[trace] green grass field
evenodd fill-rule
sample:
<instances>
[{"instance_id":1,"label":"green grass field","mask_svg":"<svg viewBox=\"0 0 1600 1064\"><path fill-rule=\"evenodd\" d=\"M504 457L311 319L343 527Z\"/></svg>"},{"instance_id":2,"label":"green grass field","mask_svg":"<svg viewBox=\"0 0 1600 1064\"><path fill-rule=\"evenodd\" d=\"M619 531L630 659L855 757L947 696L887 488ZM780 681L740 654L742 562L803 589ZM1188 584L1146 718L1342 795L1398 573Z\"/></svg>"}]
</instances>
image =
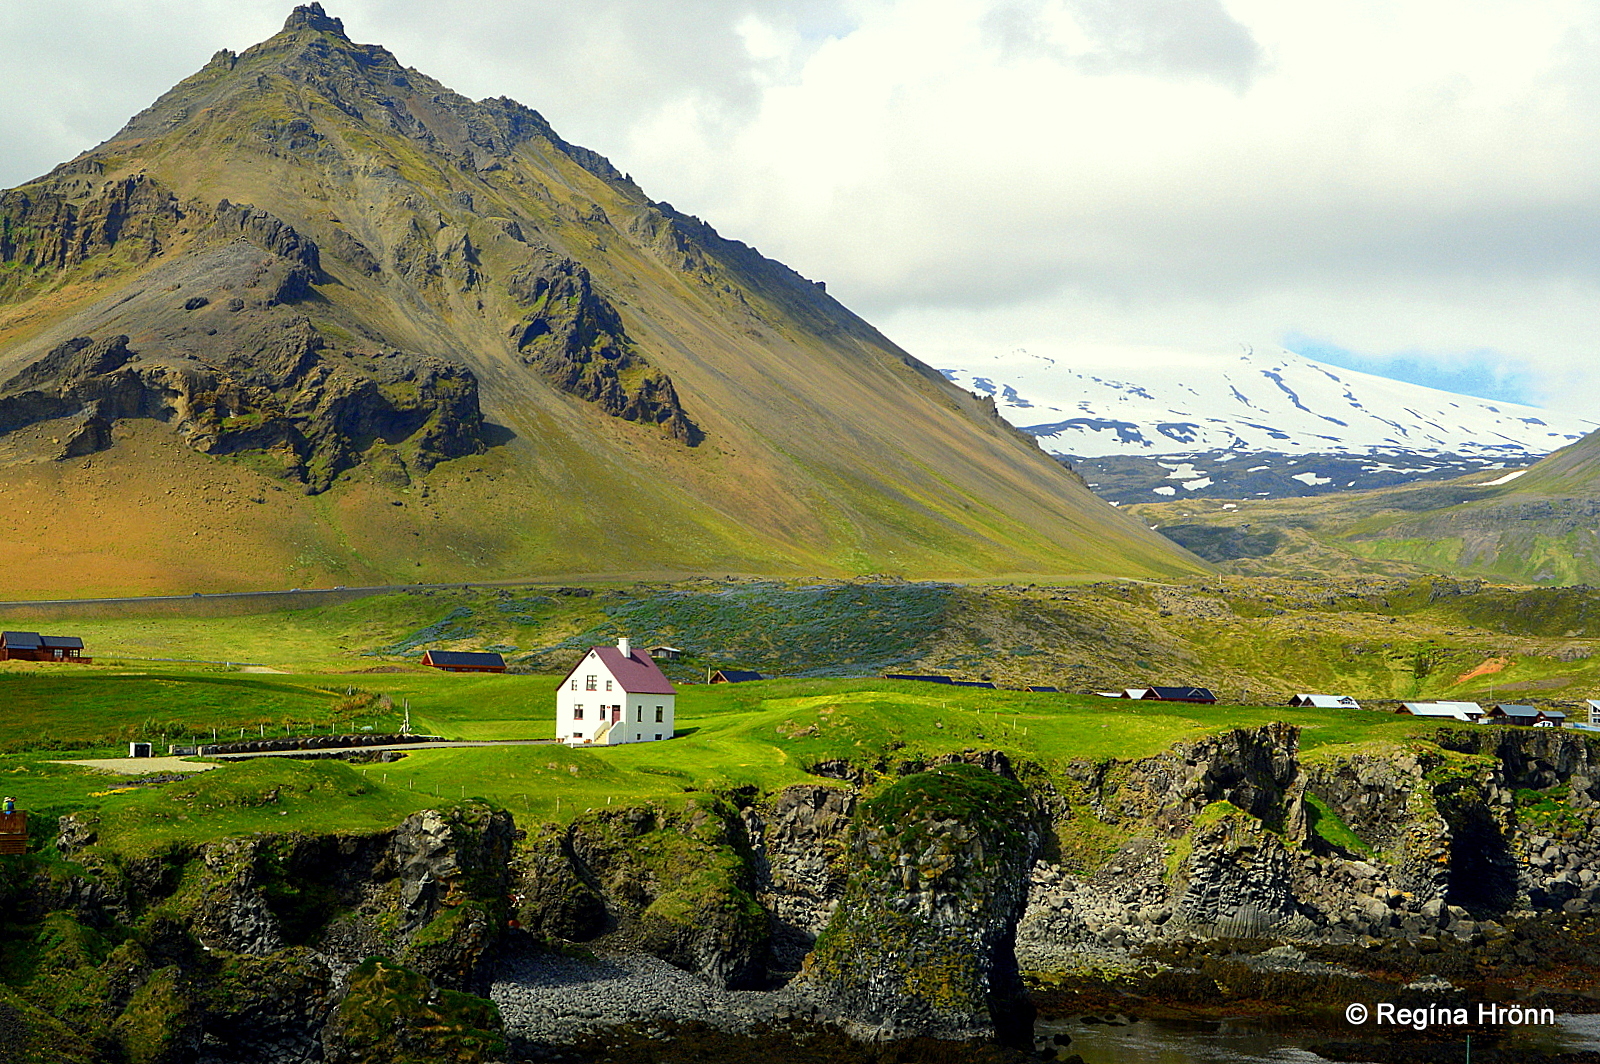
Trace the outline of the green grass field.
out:
<instances>
[{"instance_id":1,"label":"green grass field","mask_svg":"<svg viewBox=\"0 0 1600 1064\"><path fill-rule=\"evenodd\" d=\"M487 800L528 821L563 821L608 804L646 799L673 802L689 792L752 786L768 792L807 779L810 765L835 759L867 765L924 759L963 749L996 749L1054 771L1071 761L1139 758L1156 754L1174 743L1232 727L1286 720L1301 724L1304 748L1377 740L1401 740L1433 732L1436 724L1377 712L1133 703L1083 696L963 689L905 682L824 679L681 687L674 741L585 750L553 745L420 751L397 762L362 765L270 759L228 765L190 779L156 785L50 763L53 758L111 752L99 745L72 752L17 751L0 758L0 785L22 808L53 817L78 808L98 811L102 845L134 850L243 832L373 830L391 825L415 809L474 798ZM228 730L335 705L341 697L318 689L327 677L220 677L204 674L92 675L59 673L5 678L30 698L32 726L62 717L99 732L164 716ZM374 678L397 706L412 699L414 729L454 738L544 738L554 729L552 677L393 674ZM19 745L29 724L17 715L0 727L0 735Z\"/></svg>"}]
</instances>

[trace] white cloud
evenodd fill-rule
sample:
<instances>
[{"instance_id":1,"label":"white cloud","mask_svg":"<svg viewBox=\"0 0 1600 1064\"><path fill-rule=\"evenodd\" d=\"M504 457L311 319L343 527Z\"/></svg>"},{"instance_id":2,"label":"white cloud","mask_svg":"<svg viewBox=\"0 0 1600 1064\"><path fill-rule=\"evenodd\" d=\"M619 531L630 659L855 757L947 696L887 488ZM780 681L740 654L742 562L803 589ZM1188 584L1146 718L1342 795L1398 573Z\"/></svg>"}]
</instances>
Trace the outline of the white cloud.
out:
<instances>
[{"instance_id":1,"label":"white cloud","mask_svg":"<svg viewBox=\"0 0 1600 1064\"><path fill-rule=\"evenodd\" d=\"M1373 356L1399 351L1502 358L1569 408L1600 399L1591 350L1600 319L1600 8L1573 0L1356 0L1319 6L1259 0L609 0L434 0L330 0L351 32L472 96L510 95L542 111L567 138L603 151L651 192L829 283L829 289L930 362L958 344L987 351L1039 344L1215 348L1300 334ZM13 0L0 8L0 116L0 186L17 183L99 140L220 47L241 48L273 32L289 9L283 2Z\"/></svg>"}]
</instances>

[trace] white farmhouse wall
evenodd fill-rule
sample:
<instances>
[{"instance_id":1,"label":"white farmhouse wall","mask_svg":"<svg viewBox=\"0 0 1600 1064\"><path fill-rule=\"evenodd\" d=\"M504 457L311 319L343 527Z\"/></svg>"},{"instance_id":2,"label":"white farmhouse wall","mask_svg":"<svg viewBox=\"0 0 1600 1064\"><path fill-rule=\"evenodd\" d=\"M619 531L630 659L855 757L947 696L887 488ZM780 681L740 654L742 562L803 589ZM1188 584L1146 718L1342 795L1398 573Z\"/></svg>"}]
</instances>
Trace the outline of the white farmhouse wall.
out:
<instances>
[{"instance_id":1,"label":"white farmhouse wall","mask_svg":"<svg viewBox=\"0 0 1600 1064\"><path fill-rule=\"evenodd\" d=\"M673 737L675 728L675 694L633 694L625 691L600 656L591 650L573 670L556 693L556 738L567 743L598 743L604 745L665 740Z\"/></svg>"}]
</instances>

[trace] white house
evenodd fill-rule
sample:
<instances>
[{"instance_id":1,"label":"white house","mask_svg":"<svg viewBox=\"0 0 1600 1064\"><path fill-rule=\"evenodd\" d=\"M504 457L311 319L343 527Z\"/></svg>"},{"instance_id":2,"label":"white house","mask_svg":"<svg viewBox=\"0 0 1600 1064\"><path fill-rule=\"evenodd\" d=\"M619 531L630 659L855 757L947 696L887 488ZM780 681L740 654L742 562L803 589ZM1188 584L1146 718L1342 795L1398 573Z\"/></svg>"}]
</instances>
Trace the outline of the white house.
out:
<instances>
[{"instance_id":1,"label":"white house","mask_svg":"<svg viewBox=\"0 0 1600 1064\"><path fill-rule=\"evenodd\" d=\"M611 745L673 738L675 722L675 689L648 653L632 649L628 638L621 638L616 646L592 647L562 681L556 692L556 736L570 745L593 744Z\"/></svg>"}]
</instances>

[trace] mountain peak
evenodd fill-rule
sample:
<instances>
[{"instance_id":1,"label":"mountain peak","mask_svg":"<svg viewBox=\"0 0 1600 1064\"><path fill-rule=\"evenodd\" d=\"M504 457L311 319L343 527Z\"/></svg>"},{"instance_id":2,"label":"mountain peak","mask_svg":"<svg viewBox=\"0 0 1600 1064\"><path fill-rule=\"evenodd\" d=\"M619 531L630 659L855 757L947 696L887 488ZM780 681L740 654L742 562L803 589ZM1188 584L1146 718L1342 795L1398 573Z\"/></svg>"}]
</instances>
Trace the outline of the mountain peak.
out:
<instances>
[{"instance_id":1,"label":"mountain peak","mask_svg":"<svg viewBox=\"0 0 1600 1064\"><path fill-rule=\"evenodd\" d=\"M314 2L296 6L284 24L283 32L291 32L304 28L335 34L345 38L345 31L341 20L327 15L319 2Z\"/></svg>"}]
</instances>

